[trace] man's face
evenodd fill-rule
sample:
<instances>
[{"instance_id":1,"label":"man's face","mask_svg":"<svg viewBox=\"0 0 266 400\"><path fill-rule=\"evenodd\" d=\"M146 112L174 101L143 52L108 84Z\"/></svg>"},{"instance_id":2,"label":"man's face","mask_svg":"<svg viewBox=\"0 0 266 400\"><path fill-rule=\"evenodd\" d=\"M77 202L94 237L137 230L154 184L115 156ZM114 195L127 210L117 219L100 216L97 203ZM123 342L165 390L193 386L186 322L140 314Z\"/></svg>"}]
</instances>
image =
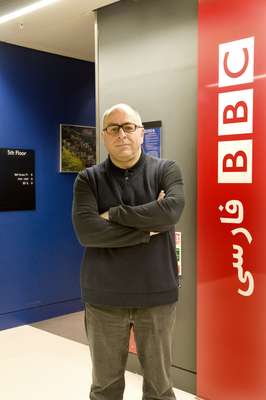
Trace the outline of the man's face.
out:
<instances>
[{"instance_id":1,"label":"man's face","mask_svg":"<svg viewBox=\"0 0 266 400\"><path fill-rule=\"evenodd\" d=\"M135 132L131 133L125 133L122 128L117 135L113 136L104 131L102 133L103 138L105 146L109 154L110 154L114 161L125 162L133 160L139 156L141 149L141 144L143 143L144 129L142 128L137 128ZM122 109L117 109L112 112L106 119L104 123L104 129L111 125L115 124L121 125L127 123L131 123L135 124L139 126L140 124L135 114L126 111Z\"/></svg>"}]
</instances>

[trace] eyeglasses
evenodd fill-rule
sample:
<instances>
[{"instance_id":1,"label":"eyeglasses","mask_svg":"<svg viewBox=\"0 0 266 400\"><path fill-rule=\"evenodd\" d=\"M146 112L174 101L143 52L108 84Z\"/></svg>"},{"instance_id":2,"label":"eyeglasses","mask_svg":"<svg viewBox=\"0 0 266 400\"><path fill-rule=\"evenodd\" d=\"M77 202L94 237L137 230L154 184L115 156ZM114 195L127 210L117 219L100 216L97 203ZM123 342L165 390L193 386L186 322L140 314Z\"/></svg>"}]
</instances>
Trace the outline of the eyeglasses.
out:
<instances>
[{"instance_id":1,"label":"eyeglasses","mask_svg":"<svg viewBox=\"0 0 266 400\"><path fill-rule=\"evenodd\" d=\"M139 126L133 123L125 123L120 125L118 124L114 124L110 125L104 129L102 130L105 131L111 136L118 136L121 128L125 132L123 133L131 134L135 132L138 128L143 128L143 126Z\"/></svg>"}]
</instances>

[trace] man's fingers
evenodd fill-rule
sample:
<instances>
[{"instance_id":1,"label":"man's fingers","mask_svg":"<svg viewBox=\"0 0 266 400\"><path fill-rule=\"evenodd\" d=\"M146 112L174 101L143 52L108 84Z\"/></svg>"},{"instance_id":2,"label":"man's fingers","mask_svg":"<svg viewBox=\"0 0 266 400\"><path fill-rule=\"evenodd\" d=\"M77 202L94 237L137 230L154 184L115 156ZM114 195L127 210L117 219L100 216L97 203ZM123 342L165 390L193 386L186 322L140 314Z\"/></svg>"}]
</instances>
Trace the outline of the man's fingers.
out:
<instances>
[{"instance_id":1,"label":"man's fingers","mask_svg":"<svg viewBox=\"0 0 266 400\"><path fill-rule=\"evenodd\" d=\"M165 195L165 193L163 189L162 191L160 191L159 195L157 199L157 200L161 200L164 199Z\"/></svg>"},{"instance_id":2,"label":"man's fingers","mask_svg":"<svg viewBox=\"0 0 266 400\"><path fill-rule=\"evenodd\" d=\"M100 217L104 219L109 220L109 212L107 211L105 212L101 214L100 213Z\"/></svg>"}]
</instances>

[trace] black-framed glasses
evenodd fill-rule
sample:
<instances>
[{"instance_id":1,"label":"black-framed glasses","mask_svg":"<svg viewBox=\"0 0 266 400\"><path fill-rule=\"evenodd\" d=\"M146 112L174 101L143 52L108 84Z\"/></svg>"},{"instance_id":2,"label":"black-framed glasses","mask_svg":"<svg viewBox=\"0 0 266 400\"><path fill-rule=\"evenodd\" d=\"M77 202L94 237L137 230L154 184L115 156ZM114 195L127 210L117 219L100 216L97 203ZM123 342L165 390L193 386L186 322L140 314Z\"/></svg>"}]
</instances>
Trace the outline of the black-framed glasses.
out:
<instances>
[{"instance_id":1,"label":"black-framed glasses","mask_svg":"<svg viewBox=\"0 0 266 400\"><path fill-rule=\"evenodd\" d=\"M143 126L139 126L133 123L125 123L120 125L118 124L114 124L110 125L102 130L108 132L106 133L112 136L118 136L121 128L125 133L130 134L134 133L138 128L143 128Z\"/></svg>"}]
</instances>

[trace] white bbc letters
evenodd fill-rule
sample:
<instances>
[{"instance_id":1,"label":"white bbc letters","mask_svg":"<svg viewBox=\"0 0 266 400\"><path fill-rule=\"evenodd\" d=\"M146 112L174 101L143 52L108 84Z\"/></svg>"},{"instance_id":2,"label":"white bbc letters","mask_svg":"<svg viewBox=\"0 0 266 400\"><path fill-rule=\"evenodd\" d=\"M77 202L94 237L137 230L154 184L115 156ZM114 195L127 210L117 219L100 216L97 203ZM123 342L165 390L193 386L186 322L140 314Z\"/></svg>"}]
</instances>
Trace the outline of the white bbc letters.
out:
<instances>
[{"instance_id":1,"label":"white bbc letters","mask_svg":"<svg viewBox=\"0 0 266 400\"><path fill-rule=\"evenodd\" d=\"M254 37L250 37L232 42L224 43L219 45L219 69L218 73L219 77L218 87L222 88L218 95L218 137L220 141L218 143L218 183L252 183L253 169L253 141L250 135L253 134L253 113L254 89L249 87L254 80ZM242 138L234 137L236 135L247 135L247 141ZM230 140L225 141L226 135L231 135ZM230 86L230 91L225 91L224 88ZM249 84L244 88L238 85Z\"/></svg>"},{"instance_id":2,"label":"white bbc letters","mask_svg":"<svg viewBox=\"0 0 266 400\"><path fill-rule=\"evenodd\" d=\"M218 100L218 134L221 135L234 134L253 133L253 89L246 89L248 90L231 91L229 92L219 93Z\"/></svg>"},{"instance_id":3,"label":"white bbc letters","mask_svg":"<svg viewBox=\"0 0 266 400\"><path fill-rule=\"evenodd\" d=\"M254 81L254 37L250 37L248 38L242 39L231 42L225 43L219 45L219 87L233 86Z\"/></svg>"},{"instance_id":4,"label":"white bbc letters","mask_svg":"<svg viewBox=\"0 0 266 400\"><path fill-rule=\"evenodd\" d=\"M237 141L220 141L218 144L218 183L252 183L252 152L253 154L252 145L252 140L239 140Z\"/></svg>"}]
</instances>

